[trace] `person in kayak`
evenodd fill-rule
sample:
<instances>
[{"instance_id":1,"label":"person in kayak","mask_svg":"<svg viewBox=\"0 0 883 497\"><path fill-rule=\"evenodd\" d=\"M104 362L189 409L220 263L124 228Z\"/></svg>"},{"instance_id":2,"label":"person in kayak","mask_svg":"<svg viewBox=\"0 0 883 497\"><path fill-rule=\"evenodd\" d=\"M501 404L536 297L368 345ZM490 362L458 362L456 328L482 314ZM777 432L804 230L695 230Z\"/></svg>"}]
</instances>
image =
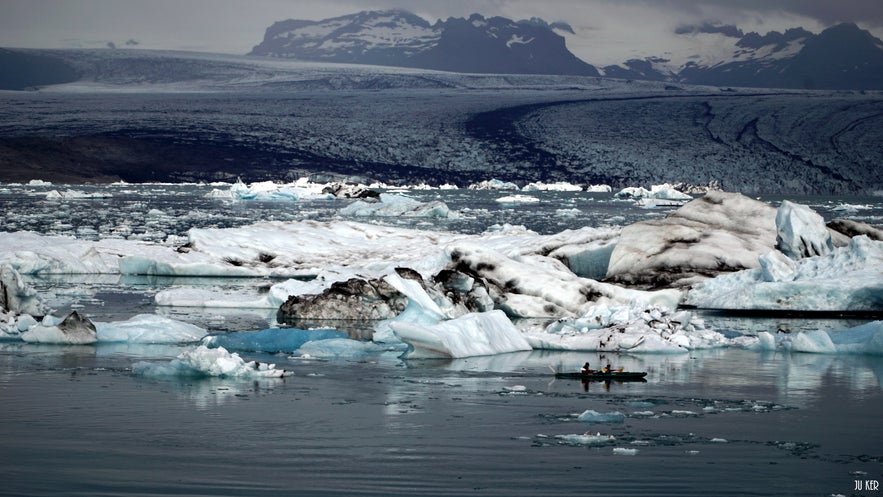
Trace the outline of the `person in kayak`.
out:
<instances>
[{"instance_id":1,"label":"person in kayak","mask_svg":"<svg viewBox=\"0 0 883 497\"><path fill-rule=\"evenodd\" d=\"M594 372L590 369L590 365L589 362L586 362L583 366L580 371L583 374L588 374Z\"/></svg>"}]
</instances>

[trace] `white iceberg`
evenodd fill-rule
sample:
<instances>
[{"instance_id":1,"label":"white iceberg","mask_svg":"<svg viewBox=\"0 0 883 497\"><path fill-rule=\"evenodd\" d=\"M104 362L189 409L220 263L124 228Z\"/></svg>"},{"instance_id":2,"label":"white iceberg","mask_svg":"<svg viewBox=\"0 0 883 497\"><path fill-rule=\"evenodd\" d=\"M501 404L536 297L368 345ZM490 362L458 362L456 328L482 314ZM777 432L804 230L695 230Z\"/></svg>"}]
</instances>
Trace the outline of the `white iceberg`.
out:
<instances>
[{"instance_id":1,"label":"white iceberg","mask_svg":"<svg viewBox=\"0 0 883 497\"><path fill-rule=\"evenodd\" d=\"M776 215L777 237L777 249L789 257L796 260L804 257L821 256L829 254L833 249L832 236L825 223L824 218L808 207L785 200L778 209Z\"/></svg>"},{"instance_id":2,"label":"white iceberg","mask_svg":"<svg viewBox=\"0 0 883 497\"><path fill-rule=\"evenodd\" d=\"M616 437L612 435L603 435L599 433L592 434L588 432L584 434L577 434L557 435L554 437L562 443L570 445L577 445L596 446L609 444L616 441Z\"/></svg>"},{"instance_id":3,"label":"white iceberg","mask_svg":"<svg viewBox=\"0 0 883 497\"><path fill-rule=\"evenodd\" d=\"M600 304L593 307L579 318L559 320L549 325L542 332L529 332L524 335L534 349L555 350L660 353L686 353L691 350L720 347L730 345L731 341L718 332L706 329L703 322L687 311L673 312L667 309L653 306L647 307L631 305L609 306Z\"/></svg>"},{"instance_id":4,"label":"white iceberg","mask_svg":"<svg viewBox=\"0 0 883 497\"><path fill-rule=\"evenodd\" d=\"M529 204L541 202L538 198L526 195L517 194L501 197L496 199L496 202L503 204Z\"/></svg>"},{"instance_id":5,"label":"white iceberg","mask_svg":"<svg viewBox=\"0 0 883 497\"><path fill-rule=\"evenodd\" d=\"M402 216L411 217L444 218L455 217L456 213L451 211L445 203L440 201L421 202L412 198L397 194L382 193L378 202L357 201L340 210L341 216L368 217L389 217Z\"/></svg>"},{"instance_id":6,"label":"white iceberg","mask_svg":"<svg viewBox=\"0 0 883 497\"><path fill-rule=\"evenodd\" d=\"M252 183L247 185L240 180L230 186L229 190L212 189L205 197L222 200L244 200L267 201L292 201L320 199L330 199L334 196L322 191L326 185L312 183L306 178L301 178L294 183L282 184L269 181Z\"/></svg>"},{"instance_id":7,"label":"white iceberg","mask_svg":"<svg viewBox=\"0 0 883 497\"><path fill-rule=\"evenodd\" d=\"M184 352L174 359L166 363L144 362L138 362L133 365L133 373L137 375L155 377L164 377L168 376L185 377L255 378L279 378L292 374L282 369L276 369L275 364L260 363L255 361L245 361L236 353L231 353L223 348L210 349L204 345L199 345L196 349Z\"/></svg>"},{"instance_id":8,"label":"white iceberg","mask_svg":"<svg viewBox=\"0 0 883 497\"><path fill-rule=\"evenodd\" d=\"M455 319L443 321L433 325L421 325L398 321L393 321L389 325L399 339L407 343L411 348L406 354L406 358L415 359L440 358L457 358L488 355L531 350L531 346L502 311L496 310L483 313L471 313Z\"/></svg>"},{"instance_id":9,"label":"white iceberg","mask_svg":"<svg viewBox=\"0 0 883 497\"><path fill-rule=\"evenodd\" d=\"M760 333L755 337L747 337L739 341L747 348L760 351L781 350L785 351L820 354L847 354L883 356L883 321L875 321L844 330L833 331L815 330L804 332L785 334L774 334L767 332Z\"/></svg>"},{"instance_id":10,"label":"white iceberg","mask_svg":"<svg viewBox=\"0 0 883 497\"><path fill-rule=\"evenodd\" d=\"M705 281L691 288L684 302L691 306L710 309L798 311L883 311L883 242L874 241L863 235L851 239L847 246L835 248L826 256L804 258L794 262L777 252L771 252L759 258L761 267L720 276Z\"/></svg>"},{"instance_id":11,"label":"white iceberg","mask_svg":"<svg viewBox=\"0 0 883 497\"><path fill-rule=\"evenodd\" d=\"M625 419L625 414L618 411L615 411L604 413L593 410L586 410L577 417L577 420L588 423L622 423Z\"/></svg>"},{"instance_id":12,"label":"white iceberg","mask_svg":"<svg viewBox=\"0 0 883 497\"><path fill-rule=\"evenodd\" d=\"M36 343L69 344L119 343L120 342L146 344L196 343L208 334L203 328L187 323L152 314L141 314L124 321L108 322L89 322L73 328L65 328L65 322L57 322L49 315L42 323L32 326L21 334L21 339L26 342ZM93 331L89 332L90 327Z\"/></svg>"},{"instance_id":13,"label":"white iceberg","mask_svg":"<svg viewBox=\"0 0 883 497\"><path fill-rule=\"evenodd\" d=\"M519 188L515 183L494 179L487 180L477 183L468 185L468 189L473 190L518 190Z\"/></svg>"}]
</instances>

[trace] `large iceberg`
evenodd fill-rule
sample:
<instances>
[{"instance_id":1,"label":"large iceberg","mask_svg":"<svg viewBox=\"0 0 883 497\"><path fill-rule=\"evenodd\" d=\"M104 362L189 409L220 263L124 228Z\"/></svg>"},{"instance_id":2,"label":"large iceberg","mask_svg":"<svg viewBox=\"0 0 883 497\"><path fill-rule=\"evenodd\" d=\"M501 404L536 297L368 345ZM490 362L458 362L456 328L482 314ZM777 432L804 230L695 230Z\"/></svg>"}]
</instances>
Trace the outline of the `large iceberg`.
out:
<instances>
[{"instance_id":1,"label":"large iceberg","mask_svg":"<svg viewBox=\"0 0 883 497\"><path fill-rule=\"evenodd\" d=\"M690 202L664 218L638 222L623 228L621 237L612 252L607 272L608 281L653 287L687 286L716 275L758 266L757 257L775 248L777 232L775 222L776 210L767 204L733 193L709 191L706 195Z\"/></svg>"},{"instance_id":2,"label":"large iceberg","mask_svg":"<svg viewBox=\"0 0 883 497\"><path fill-rule=\"evenodd\" d=\"M874 241L863 235L851 239L847 246L835 248L825 256L803 258L795 262L776 250L759 257L761 267L720 276L705 281L692 288L685 299L687 305L710 309L795 311L883 311L883 242Z\"/></svg>"}]
</instances>

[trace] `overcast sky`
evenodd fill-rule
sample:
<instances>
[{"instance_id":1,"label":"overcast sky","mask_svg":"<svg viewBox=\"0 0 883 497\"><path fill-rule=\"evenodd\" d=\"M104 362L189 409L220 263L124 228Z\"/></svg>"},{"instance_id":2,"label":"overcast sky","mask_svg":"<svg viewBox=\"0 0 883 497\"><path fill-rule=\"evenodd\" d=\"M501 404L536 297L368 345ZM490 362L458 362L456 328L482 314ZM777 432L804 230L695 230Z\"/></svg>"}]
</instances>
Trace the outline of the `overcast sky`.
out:
<instances>
[{"instance_id":1,"label":"overcast sky","mask_svg":"<svg viewBox=\"0 0 883 497\"><path fill-rule=\"evenodd\" d=\"M568 47L578 56L595 65L620 62L635 56L660 55L669 50L676 50L683 41L672 34L677 26L707 22L733 24L745 31L766 32L800 26L815 32L842 21L853 21L883 39L883 0L0 0L0 46L45 48L102 47L110 42L123 47L128 40L136 40L140 48L190 50L229 53L246 53L261 41L265 29L275 21L291 18L317 20L367 10L398 8L409 10L433 22L439 18L464 17L475 12L488 16L499 15L517 20L537 16L549 21L565 21L572 25L578 35L568 38Z\"/></svg>"}]
</instances>

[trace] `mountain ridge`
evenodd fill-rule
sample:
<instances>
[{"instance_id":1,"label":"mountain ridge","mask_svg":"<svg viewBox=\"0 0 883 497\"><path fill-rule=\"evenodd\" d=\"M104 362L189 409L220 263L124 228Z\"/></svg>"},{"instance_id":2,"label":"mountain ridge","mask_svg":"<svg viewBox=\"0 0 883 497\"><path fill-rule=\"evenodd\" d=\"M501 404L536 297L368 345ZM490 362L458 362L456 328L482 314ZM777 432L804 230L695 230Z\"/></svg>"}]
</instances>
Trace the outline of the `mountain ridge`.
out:
<instances>
[{"instance_id":1,"label":"mountain ridge","mask_svg":"<svg viewBox=\"0 0 883 497\"><path fill-rule=\"evenodd\" d=\"M579 59L566 48L566 40L554 30L573 31L572 27L563 23L548 23L539 18L523 21L514 21L501 17L486 17L474 13L468 18L450 18L431 23L405 10L369 11L317 21L308 21L291 19L274 23L265 32L264 40L248 54L315 61L372 64L468 73L548 74L598 76L596 67Z\"/></svg>"},{"instance_id":2,"label":"mountain ridge","mask_svg":"<svg viewBox=\"0 0 883 497\"><path fill-rule=\"evenodd\" d=\"M632 59L600 68L576 56L567 48L565 35L576 36L571 25L535 18L517 21L501 17L485 17L479 14L430 22L405 10L368 11L317 21L287 19L267 27L264 38L249 54L302 60L381 65L470 73L583 75L707 85L798 89L883 90L883 42L849 21L828 28L817 34L800 27L781 32L745 33L736 26L708 24L678 27L674 33L680 36L709 36L725 40L724 47L731 46L729 52L721 54L702 53L702 38L697 38L698 51L684 58L687 62L679 63L664 55Z\"/></svg>"}]
</instances>

